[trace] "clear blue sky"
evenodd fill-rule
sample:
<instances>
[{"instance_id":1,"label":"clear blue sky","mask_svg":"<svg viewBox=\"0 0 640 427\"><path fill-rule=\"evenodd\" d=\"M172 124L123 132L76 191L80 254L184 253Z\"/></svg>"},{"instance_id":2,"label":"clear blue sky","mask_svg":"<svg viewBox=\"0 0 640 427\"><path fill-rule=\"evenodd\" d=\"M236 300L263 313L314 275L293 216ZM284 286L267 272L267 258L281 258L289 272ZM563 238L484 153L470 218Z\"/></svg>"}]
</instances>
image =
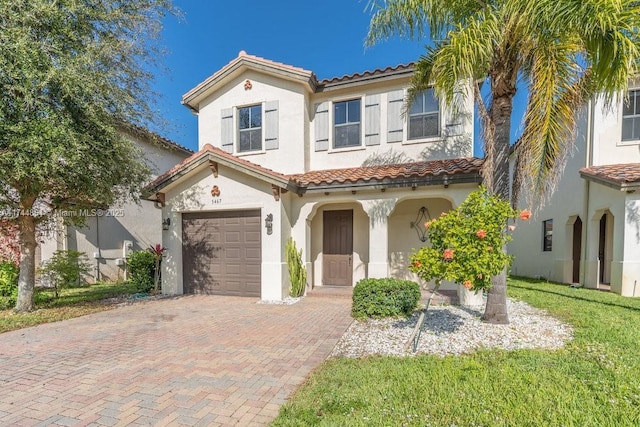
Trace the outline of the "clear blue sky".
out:
<instances>
[{"instance_id":1,"label":"clear blue sky","mask_svg":"<svg viewBox=\"0 0 640 427\"><path fill-rule=\"evenodd\" d=\"M167 128L158 132L182 145L197 150L197 118L185 107L180 104L182 95L236 57L240 51L311 70L321 79L415 61L424 51L426 41L412 41L393 39L365 49L364 42L370 18L366 0L332 0L316 1L272 0L225 1L219 0L174 0L174 4L183 11L184 20L168 17L164 22L163 45L169 50L164 60L166 71L158 75L154 88L162 95L157 104L158 112L168 123ZM482 153L476 146L476 155Z\"/></svg>"}]
</instances>

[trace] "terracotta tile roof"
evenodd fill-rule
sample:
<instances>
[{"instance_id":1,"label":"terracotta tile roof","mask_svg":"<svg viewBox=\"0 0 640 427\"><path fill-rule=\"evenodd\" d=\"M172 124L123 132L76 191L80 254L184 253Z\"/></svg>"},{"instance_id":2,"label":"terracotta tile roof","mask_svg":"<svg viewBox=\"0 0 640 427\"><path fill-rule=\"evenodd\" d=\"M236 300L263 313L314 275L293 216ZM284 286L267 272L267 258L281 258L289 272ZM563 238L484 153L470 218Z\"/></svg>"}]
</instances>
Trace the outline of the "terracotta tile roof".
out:
<instances>
[{"instance_id":1,"label":"terracotta tile roof","mask_svg":"<svg viewBox=\"0 0 640 427\"><path fill-rule=\"evenodd\" d=\"M227 66L231 64L239 58L243 58L244 57L253 59L260 62L266 63L272 65L276 67L309 74L313 74L312 72L303 68L294 66L287 64L271 60L261 57L253 55L247 53L243 50L241 50L237 58L231 61Z\"/></svg>"},{"instance_id":2,"label":"terracotta tile roof","mask_svg":"<svg viewBox=\"0 0 640 427\"><path fill-rule=\"evenodd\" d=\"M477 158L460 158L454 159L425 161L410 163L337 169L311 171L306 173L291 176L299 185L304 187L321 186L326 187L339 184L374 183L382 183L393 180L423 180L429 178L439 178L443 179L457 175L474 175L478 177L484 160Z\"/></svg>"},{"instance_id":3,"label":"terracotta tile roof","mask_svg":"<svg viewBox=\"0 0 640 427\"><path fill-rule=\"evenodd\" d=\"M202 149L176 165L166 172L159 176L146 187L150 190L155 192L172 181L172 178L179 176L191 167L199 165L202 162L208 160L223 160L239 169L244 169L257 172L265 177L269 177L282 184L286 184L290 181L290 177L233 155L209 144L205 144Z\"/></svg>"},{"instance_id":4,"label":"terracotta tile roof","mask_svg":"<svg viewBox=\"0 0 640 427\"><path fill-rule=\"evenodd\" d=\"M385 68L381 68L372 70L368 70L360 73L355 73L348 75L344 75L339 77L335 77L321 80L318 84L322 86L330 84L339 83L366 78L399 72L408 71L408 72L413 71L414 63L412 62L407 64L400 64L395 66L389 66Z\"/></svg>"},{"instance_id":5,"label":"terracotta tile roof","mask_svg":"<svg viewBox=\"0 0 640 427\"><path fill-rule=\"evenodd\" d=\"M218 162L270 182L275 185L300 194L310 190L326 191L347 188L372 186L383 187L387 186L404 187L415 185L431 185L464 182L480 182L480 176L483 160L478 158L465 158L427 161L399 164L322 170L318 170L300 174L285 175L228 153L207 143L202 149L161 175L147 186L147 190L154 193L160 190L192 169L206 161Z\"/></svg>"},{"instance_id":6,"label":"terracotta tile roof","mask_svg":"<svg viewBox=\"0 0 640 427\"><path fill-rule=\"evenodd\" d=\"M614 164L594 166L583 168L579 170L580 174L585 178L589 179L620 189L624 189L627 187L635 187L640 186L640 163L629 163L625 164Z\"/></svg>"}]
</instances>

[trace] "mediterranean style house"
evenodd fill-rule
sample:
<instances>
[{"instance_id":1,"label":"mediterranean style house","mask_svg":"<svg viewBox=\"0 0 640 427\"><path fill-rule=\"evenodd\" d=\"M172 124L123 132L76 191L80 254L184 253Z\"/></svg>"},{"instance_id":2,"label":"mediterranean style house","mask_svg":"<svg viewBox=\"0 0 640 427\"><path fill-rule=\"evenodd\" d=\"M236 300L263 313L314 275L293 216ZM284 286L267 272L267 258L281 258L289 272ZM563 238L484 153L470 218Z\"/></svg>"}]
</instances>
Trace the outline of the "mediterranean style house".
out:
<instances>
[{"instance_id":1,"label":"mediterranean style house","mask_svg":"<svg viewBox=\"0 0 640 427\"><path fill-rule=\"evenodd\" d=\"M480 184L482 160L473 157L473 97L460 95L461 108L455 113L435 97L431 89L420 94L407 112L404 107L414 65L402 65L318 81L311 71L240 52L239 56L184 95L182 102L198 116L199 151L154 180L149 186L166 228L161 235L166 254L162 264L163 294L202 293L258 297L264 300L280 300L288 294L289 281L285 253L286 242L291 237L301 251L308 273L308 286L353 286L359 279L387 277L412 278L407 268L409 255L426 242L424 222L458 205Z\"/></svg>"},{"instance_id":2,"label":"mediterranean style house","mask_svg":"<svg viewBox=\"0 0 640 427\"><path fill-rule=\"evenodd\" d=\"M36 255L39 263L46 262L56 250L75 250L86 253L94 267L92 281L113 281L126 279L126 256L133 250L143 250L152 245L160 244L162 239L161 222L161 214L151 201L141 199L139 203L132 202L102 210L91 210L86 212L86 226L81 228L65 225L61 218L57 218L52 228L43 235ZM153 177L187 158L193 151L139 127L127 126L122 132L142 150Z\"/></svg>"},{"instance_id":3,"label":"mediterranean style house","mask_svg":"<svg viewBox=\"0 0 640 427\"><path fill-rule=\"evenodd\" d=\"M611 107L605 107L601 99L593 99L581 113L575 143L575 153L567 162L564 172L550 201L536 213L535 220L523 225L518 225L508 249L515 257L511 274L533 277L543 277L553 281L583 285L589 288L606 289L624 296L640 296L640 107L640 89L633 85L626 97Z\"/></svg>"}]
</instances>

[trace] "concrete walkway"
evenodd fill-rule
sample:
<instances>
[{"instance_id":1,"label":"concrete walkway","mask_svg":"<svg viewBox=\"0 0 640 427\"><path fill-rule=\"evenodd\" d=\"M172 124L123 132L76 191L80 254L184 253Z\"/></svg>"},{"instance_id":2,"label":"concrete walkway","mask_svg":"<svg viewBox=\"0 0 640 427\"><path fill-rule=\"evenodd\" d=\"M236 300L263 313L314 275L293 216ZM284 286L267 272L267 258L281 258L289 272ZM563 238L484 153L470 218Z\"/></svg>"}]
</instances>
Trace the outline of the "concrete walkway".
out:
<instances>
[{"instance_id":1,"label":"concrete walkway","mask_svg":"<svg viewBox=\"0 0 640 427\"><path fill-rule=\"evenodd\" d=\"M188 296L178 298L146 302L56 323L0 334L0 425L91 425L96 426L109 425L265 425L278 415L279 408L302 383L311 370L323 361L351 322L349 299L326 296L311 296L292 306L256 304L256 299L212 296Z\"/></svg>"}]
</instances>

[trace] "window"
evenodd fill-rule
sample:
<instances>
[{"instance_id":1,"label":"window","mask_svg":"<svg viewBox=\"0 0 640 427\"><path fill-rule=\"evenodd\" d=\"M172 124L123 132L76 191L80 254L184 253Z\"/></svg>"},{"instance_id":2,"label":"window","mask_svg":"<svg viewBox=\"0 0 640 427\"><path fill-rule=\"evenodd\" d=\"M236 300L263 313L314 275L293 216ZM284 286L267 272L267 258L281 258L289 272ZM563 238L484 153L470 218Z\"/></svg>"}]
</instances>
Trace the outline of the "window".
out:
<instances>
[{"instance_id":1,"label":"window","mask_svg":"<svg viewBox=\"0 0 640 427\"><path fill-rule=\"evenodd\" d=\"M622 141L636 140L640 140L640 90L629 91L629 96L628 100L624 102L623 107L622 132Z\"/></svg>"},{"instance_id":2,"label":"window","mask_svg":"<svg viewBox=\"0 0 640 427\"><path fill-rule=\"evenodd\" d=\"M553 225L553 221L554 220L551 219L543 221L543 251L545 252L552 251L552 243Z\"/></svg>"},{"instance_id":3,"label":"window","mask_svg":"<svg viewBox=\"0 0 640 427\"><path fill-rule=\"evenodd\" d=\"M361 146L360 140L361 130L360 132L361 100L359 99L334 103L334 135L333 148L340 148L356 146Z\"/></svg>"},{"instance_id":4,"label":"window","mask_svg":"<svg viewBox=\"0 0 640 427\"><path fill-rule=\"evenodd\" d=\"M409 139L418 139L423 138L436 137L440 135L440 124L439 103L436 97L433 89L429 89L418 94L411 106L409 113L408 134Z\"/></svg>"},{"instance_id":5,"label":"window","mask_svg":"<svg viewBox=\"0 0 640 427\"><path fill-rule=\"evenodd\" d=\"M255 105L246 107L238 108L238 119L239 143L238 152L244 152L262 150L262 105Z\"/></svg>"}]
</instances>

